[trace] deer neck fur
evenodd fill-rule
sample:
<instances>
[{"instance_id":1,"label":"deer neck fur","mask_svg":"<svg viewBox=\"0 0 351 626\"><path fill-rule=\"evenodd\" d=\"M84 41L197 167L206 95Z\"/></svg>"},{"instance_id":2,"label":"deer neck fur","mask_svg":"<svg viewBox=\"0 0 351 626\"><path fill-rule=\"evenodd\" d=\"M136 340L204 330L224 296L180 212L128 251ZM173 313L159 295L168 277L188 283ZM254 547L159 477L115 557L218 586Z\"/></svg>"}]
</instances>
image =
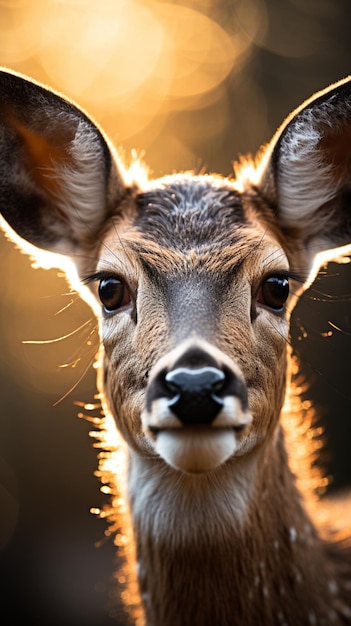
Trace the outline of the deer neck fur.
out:
<instances>
[{"instance_id":1,"label":"deer neck fur","mask_svg":"<svg viewBox=\"0 0 351 626\"><path fill-rule=\"evenodd\" d=\"M305 508L288 464L282 429L279 425L270 447L259 446L247 457L233 459L217 471L199 475L187 475L169 468L163 463L138 456L133 452L130 458L129 481L130 501L136 541L140 589L148 626L213 626L246 626L269 625L341 624L348 623L347 592L340 584L342 574L329 552L329 544L320 538Z\"/></svg>"}]
</instances>

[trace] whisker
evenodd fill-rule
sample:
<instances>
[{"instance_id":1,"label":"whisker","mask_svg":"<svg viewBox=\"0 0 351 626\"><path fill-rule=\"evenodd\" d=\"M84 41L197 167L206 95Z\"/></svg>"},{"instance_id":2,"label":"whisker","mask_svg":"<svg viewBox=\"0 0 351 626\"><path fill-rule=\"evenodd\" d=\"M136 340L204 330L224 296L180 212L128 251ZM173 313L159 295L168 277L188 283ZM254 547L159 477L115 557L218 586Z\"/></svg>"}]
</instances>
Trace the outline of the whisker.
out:
<instances>
[{"instance_id":1,"label":"whisker","mask_svg":"<svg viewBox=\"0 0 351 626\"><path fill-rule=\"evenodd\" d=\"M311 294L307 294L306 296L309 300L317 302L328 303L346 303L351 302L351 294L341 295L336 295L336 296L329 294L324 293L314 289L312 290L317 292L316 293L320 294L321 297L314 296Z\"/></svg>"},{"instance_id":2,"label":"whisker","mask_svg":"<svg viewBox=\"0 0 351 626\"><path fill-rule=\"evenodd\" d=\"M52 405L55 407L68 397L78 386L88 371L92 366L95 360L95 352L92 358L91 358L85 368L84 368L82 373L72 386Z\"/></svg>"},{"instance_id":3,"label":"whisker","mask_svg":"<svg viewBox=\"0 0 351 626\"><path fill-rule=\"evenodd\" d=\"M333 328L339 332L347 336L351 336L351 333L341 328L335 324L328 320L328 324Z\"/></svg>"},{"instance_id":4,"label":"whisker","mask_svg":"<svg viewBox=\"0 0 351 626\"><path fill-rule=\"evenodd\" d=\"M59 315L72 306L79 298L78 294L77 293L77 297L73 299L69 300L71 301L63 307L57 311L56 311L54 315L57 316Z\"/></svg>"},{"instance_id":5,"label":"whisker","mask_svg":"<svg viewBox=\"0 0 351 626\"><path fill-rule=\"evenodd\" d=\"M92 348L94 349L96 354L100 344L100 338L98 332L98 326L96 325L87 336L84 340L84 345L88 347L89 349ZM73 353L71 357L72 361L73 361L77 358L79 358L79 354L81 350L81 346L78 346L76 350ZM93 343L92 339L94 335L97 335L97 340Z\"/></svg>"},{"instance_id":6,"label":"whisker","mask_svg":"<svg viewBox=\"0 0 351 626\"><path fill-rule=\"evenodd\" d=\"M287 342L300 363L304 365L319 377L323 379L323 383L331 390L338 394L341 397L349 401L351 396L351 393L345 393L344 389L332 383L329 376L317 366L299 350L295 342L290 339ZM329 333L323 333L312 326L308 326L305 322L302 324L301 320L298 317L295 321L302 333L302 338L305 339L313 335L321 339L325 339L329 337ZM345 332L346 335L351 336L351 333L344 331L329 321L327 322L338 331ZM284 338L284 337L274 326L274 330ZM271 323L273 327L272 321Z\"/></svg>"},{"instance_id":7,"label":"whisker","mask_svg":"<svg viewBox=\"0 0 351 626\"><path fill-rule=\"evenodd\" d=\"M69 363L65 363L58 366L60 368L65 368L70 366L73 368L79 363L83 356L79 356L81 353L81 345L71 354L71 360ZM93 346L91 339L92 339L93 335L97 333L99 327L96 325L87 336L84 340L84 344L89 347L94 347L95 352L97 351L98 347L97 343Z\"/></svg>"},{"instance_id":8,"label":"whisker","mask_svg":"<svg viewBox=\"0 0 351 626\"><path fill-rule=\"evenodd\" d=\"M92 323L96 324L95 318L91 318L82 324L77 328L69 333L56 338L45 340L23 340L22 342L23 344L40 345L56 343L63 340L73 336Z\"/></svg>"}]
</instances>

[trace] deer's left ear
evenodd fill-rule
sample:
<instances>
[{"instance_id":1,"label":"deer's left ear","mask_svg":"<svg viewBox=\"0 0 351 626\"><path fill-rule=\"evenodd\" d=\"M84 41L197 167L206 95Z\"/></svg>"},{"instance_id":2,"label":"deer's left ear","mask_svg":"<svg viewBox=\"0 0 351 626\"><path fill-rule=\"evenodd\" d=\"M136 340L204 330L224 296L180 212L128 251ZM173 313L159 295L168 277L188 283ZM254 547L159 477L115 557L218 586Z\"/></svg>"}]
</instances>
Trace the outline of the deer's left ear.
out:
<instances>
[{"instance_id":1,"label":"deer's left ear","mask_svg":"<svg viewBox=\"0 0 351 626\"><path fill-rule=\"evenodd\" d=\"M36 247L73 257L78 261L82 252L92 246L105 222L119 204L125 192L123 178L105 138L95 124L77 107L59 95L33 81L12 72L0 71L0 211L6 221L20 237Z\"/></svg>"},{"instance_id":2,"label":"deer's left ear","mask_svg":"<svg viewBox=\"0 0 351 626\"><path fill-rule=\"evenodd\" d=\"M266 154L266 164L259 187L262 194L268 201L274 212L279 227L292 248L298 248L303 255L305 267L311 264L315 254L351 244L351 78L348 78L318 93L293 112L276 134Z\"/></svg>"}]
</instances>

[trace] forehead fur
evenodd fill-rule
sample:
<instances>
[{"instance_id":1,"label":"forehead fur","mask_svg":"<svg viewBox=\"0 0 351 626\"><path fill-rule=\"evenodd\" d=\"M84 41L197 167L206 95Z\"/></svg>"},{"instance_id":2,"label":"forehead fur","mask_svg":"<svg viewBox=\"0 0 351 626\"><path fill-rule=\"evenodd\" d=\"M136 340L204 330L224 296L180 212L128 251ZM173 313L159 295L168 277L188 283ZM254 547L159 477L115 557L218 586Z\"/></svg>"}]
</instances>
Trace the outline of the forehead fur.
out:
<instances>
[{"instance_id":1,"label":"forehead fur","mask_svg":"<svg viewBox=\"0 0 351 626\"><path fill-rule=\"evenodd\" d=\"M241 194L236 190L229 180L211 176L195 176L184 174L170 177L155 182L151 188L138 194L136 198L137 214L131 229L123 232L122 239L123 244L132 249L149 269L159 272L188 272L192 269L219 272L231 271L254 251L262 252L262 248L268 243L272 245L272 238L267 232L267 227L260 223L255 214L243 205Z\"/></svg>"},{"instance_id":2,"label":"forehead fur","mask_svg":"<svg viewBox=\"0 0 351 626\"><path fill-rule=\"evenodd\" d=\"M139 215L135 225L137 229L145 233L147 237L156 241L162 245L171 245L182 250L212 243L218 243L223 236L223 232L234 225L245 222L245 218L239 193L225 179L206 176L177 175L159 181L157 186L139 195L137 199Z\"/></svg>"}]
</instances>

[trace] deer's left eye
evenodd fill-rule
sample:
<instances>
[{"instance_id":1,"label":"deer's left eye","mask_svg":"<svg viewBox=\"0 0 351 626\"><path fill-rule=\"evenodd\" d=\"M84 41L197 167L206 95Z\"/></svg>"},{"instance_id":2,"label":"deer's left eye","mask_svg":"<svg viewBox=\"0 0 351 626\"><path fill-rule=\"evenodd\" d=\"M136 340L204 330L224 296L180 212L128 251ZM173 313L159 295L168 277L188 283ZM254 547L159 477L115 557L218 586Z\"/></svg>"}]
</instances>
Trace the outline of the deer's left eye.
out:
<instances>
[{"instance_id":1,"label":"deer's left eye","mask_svg":"<svg viewBox=\"0 0 351 626\"><path fill-rule=\"evenodd\" d=\"M130 303L131 299L129 291L124 282L115 277L108 277L100 280L98 291L99 297L106 312L110 313L114 312Z\"/></svg>"},{"instance_id":2,"label":"deer's left eye","mask_svg":"<svg viewBox=\"0 0 351 626\"><path fill-rule=\"evenodd\" d=\"M257 300L257 303L261 304L271 309L276 312L282 312L285 304L289 295L289 280L284 276L275 275L277 276L271 276L265 279L262 284L259 293Z\"/></svg>"}]
</instances>

